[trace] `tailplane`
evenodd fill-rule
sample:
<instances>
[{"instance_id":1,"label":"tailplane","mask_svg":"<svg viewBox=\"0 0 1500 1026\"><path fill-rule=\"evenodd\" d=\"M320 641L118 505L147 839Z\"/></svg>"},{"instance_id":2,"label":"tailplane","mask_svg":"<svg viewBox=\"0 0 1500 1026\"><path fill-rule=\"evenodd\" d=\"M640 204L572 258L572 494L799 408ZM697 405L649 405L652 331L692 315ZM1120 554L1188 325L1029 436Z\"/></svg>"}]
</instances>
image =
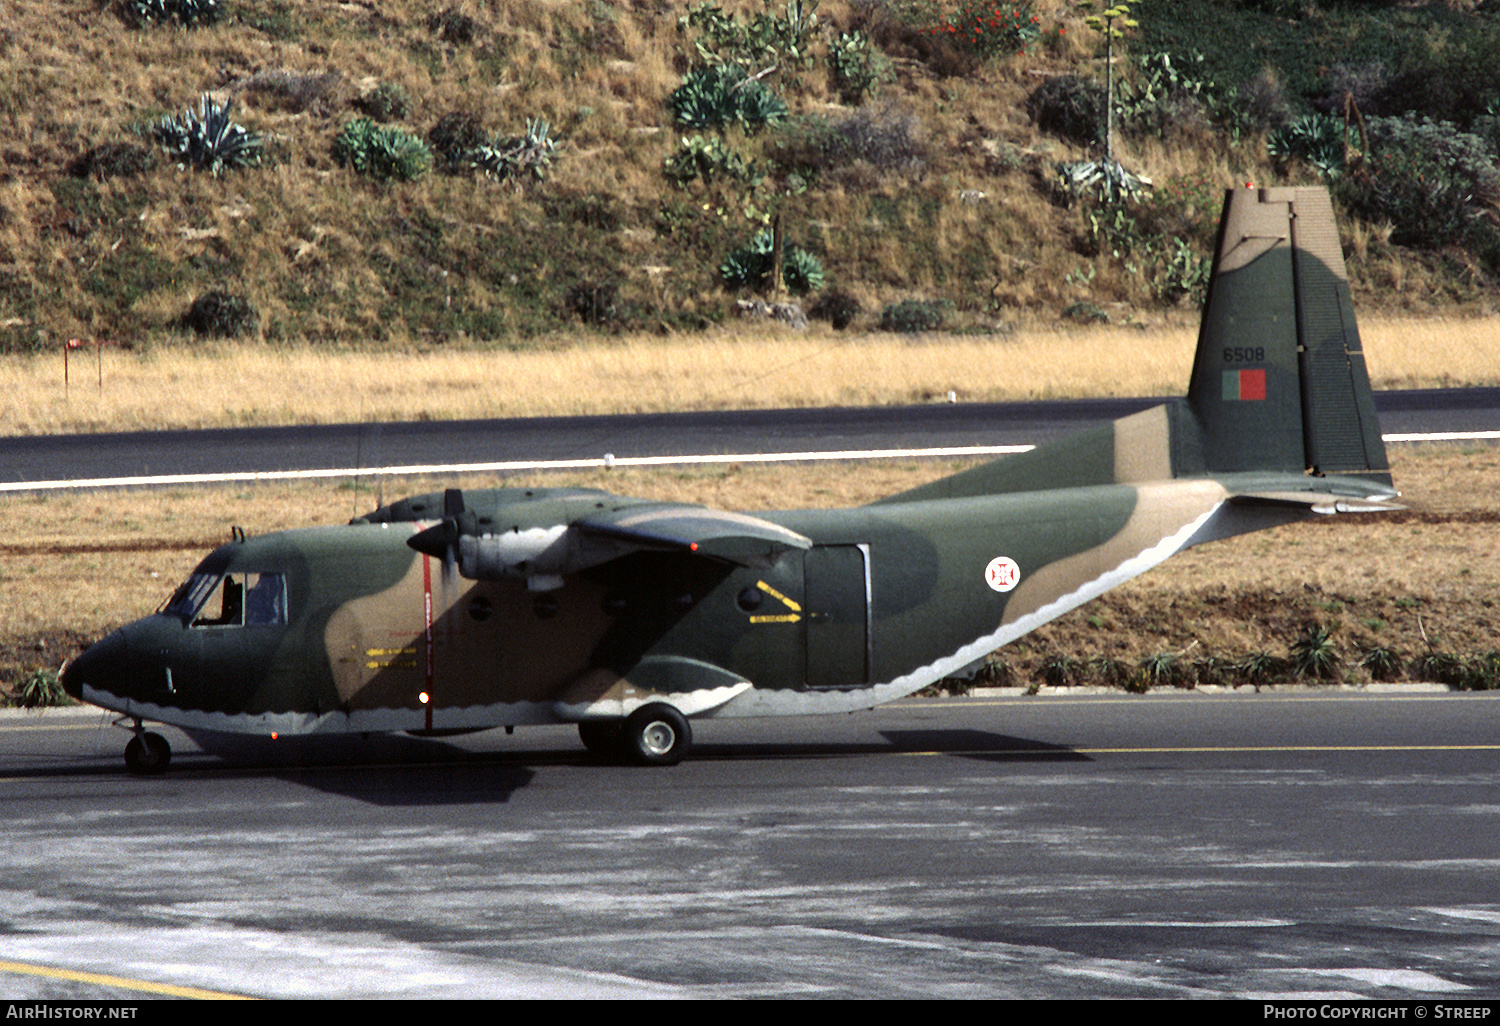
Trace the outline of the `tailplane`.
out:
<instances>
[{"instance_id":1,"label":"tailplane","mask_svg":"<svg viewBox=\"0 0 1500 1026\"><path fill-rule=\"evenodd\" d=\"M1277 475L1281 492L1298 476L1297 491L1373 493L1393 491L1329 196L1323 188L1234 189L1227 191L1188 397L882 500L891 503L1202 477Z\"/></svg>"}]
</instances>

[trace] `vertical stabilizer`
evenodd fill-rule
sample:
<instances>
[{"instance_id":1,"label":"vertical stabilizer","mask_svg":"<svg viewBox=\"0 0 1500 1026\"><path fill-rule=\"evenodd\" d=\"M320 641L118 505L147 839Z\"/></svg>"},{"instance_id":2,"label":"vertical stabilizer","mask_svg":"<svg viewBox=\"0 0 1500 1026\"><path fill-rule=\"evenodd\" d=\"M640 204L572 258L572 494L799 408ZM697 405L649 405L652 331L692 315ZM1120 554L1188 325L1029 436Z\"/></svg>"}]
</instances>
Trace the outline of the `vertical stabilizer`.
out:
<instances>
[{"instance_id":1,"label":"vertical stabilizer","mask_svg":"<svg viewBox=\"0 0 1500 1026\"><path fill-rule=\"evenodd\" d=\"M1380 435L1331 204L1326 191L1318 187L1229 191L1218 237L1213 278L1205 308L1188 401L1199 428L1204 464L1208 472L1277 471L1378 476L1388 481L1388 466Z\"/></svg>"}]
</instances>

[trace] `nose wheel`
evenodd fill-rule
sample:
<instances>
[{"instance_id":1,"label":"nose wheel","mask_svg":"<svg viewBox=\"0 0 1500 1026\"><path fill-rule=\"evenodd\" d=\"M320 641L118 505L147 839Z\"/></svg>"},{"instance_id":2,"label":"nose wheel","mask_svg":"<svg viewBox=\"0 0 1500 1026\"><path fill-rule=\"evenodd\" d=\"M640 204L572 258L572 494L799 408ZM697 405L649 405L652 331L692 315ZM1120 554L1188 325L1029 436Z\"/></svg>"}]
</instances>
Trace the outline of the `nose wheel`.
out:
<instances>
[{"instance_id":1,"label":"nose wheel","mask_svg":"<svg viewBox=\"0 0 1500 1026\"><path fill-rule=\"evenodd\" d=\"M134 775L151 775L160 773L166 769L171 759L171 748L165 738L158 734L148 731L137 721L133 728L134 735L125 748L124 759L126 767Z\"/></svg>"}]
</instances>

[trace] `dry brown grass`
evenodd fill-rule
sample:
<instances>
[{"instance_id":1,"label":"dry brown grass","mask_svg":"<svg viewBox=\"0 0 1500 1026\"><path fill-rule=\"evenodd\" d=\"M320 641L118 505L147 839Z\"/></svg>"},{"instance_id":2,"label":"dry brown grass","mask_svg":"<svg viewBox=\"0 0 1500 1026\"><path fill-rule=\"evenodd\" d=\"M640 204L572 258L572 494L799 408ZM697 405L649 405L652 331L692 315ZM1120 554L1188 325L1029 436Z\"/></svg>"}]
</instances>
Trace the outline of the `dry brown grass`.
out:
<instances>
[{"instance_id":1,"label":"dry brown grass","mask_svg":"<svg viewBox=\"0 0 1500 1026\"><path fill-rule=\"evenodd\" d=\"M802 334L736 326L691 339L637 336L609 341L560 340L550 348L516 351L439 351L422 354L338 352L314 348L224 344L197 350L75 351L70 364L71 390L64 395L61 355L0 361L0 434L18 434L421 419L454 419L707 409L903 404L942 400L951 390L960 401L1181 394L1186 388L1197 329L1184 318L1155 326L1076 328L1033 326L1008 335L905 338L887 334L849 335L818 329ZM1477 320L1374 320L1363 331L1376 388L1500 384L1500 318Z\"/></svg>"},{"instance_id":2,"label":"dry brown grass","mask_svg":"<svg viewBox=\"0 0 1500 1026\"><path fill-rule=\"evenodd\" d=\"M1204 546L1180 557L1002 650L1024 683L1038 679L1040 663L1058 652L1083 660L1106 654L1132 662L1159 650L1236 658L1261 649L1281 656L1310 622L1330 626L1348 659L1375 644L1391 645L1410 658L1430 643L1444 650L1469 654L1494 649L1500 589L1500 451L1433 448L1394 451L1395 476L1413 509L1397 515L1331 517ZM35 667L54 667L78 645L151 610L236 523L255 533L311 524L339 524L377 504L371 491L323 483L295 483L251 487L21 496L0 499L0 533L5 539L0 581L6 614L0 624L0 682L11 682ZM841 506L862 503L963 468L962 462L894 461L878 465L734 466L680 470L622 470L518 476L504 482L599 487L622 494L700 502L731 509ZM385 484L386 499L438 488L430 479ZM465 487L494 485L493 477L444 482Z\"/></svg>"}]
</instances>

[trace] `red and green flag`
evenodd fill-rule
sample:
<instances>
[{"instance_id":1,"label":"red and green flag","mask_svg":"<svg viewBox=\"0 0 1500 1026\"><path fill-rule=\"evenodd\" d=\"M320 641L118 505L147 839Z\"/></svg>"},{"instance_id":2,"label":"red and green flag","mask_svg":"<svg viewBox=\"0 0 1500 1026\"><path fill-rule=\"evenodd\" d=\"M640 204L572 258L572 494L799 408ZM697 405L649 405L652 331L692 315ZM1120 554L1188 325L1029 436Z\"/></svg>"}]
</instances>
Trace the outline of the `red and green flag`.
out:
<instances>
[{"instance_id":1,"label":"red and green flag","mask_svg":"<svg viewBox=\"0 0 1500 1026\"><path fill-rule=\"evenodd\" d=\"M1266 396L1266 372L1264 368L1249 370L1230 370L1223 373L1222 397L1224 401L1245 400L1264 400Z\"/></svg>"}]
</instances>

